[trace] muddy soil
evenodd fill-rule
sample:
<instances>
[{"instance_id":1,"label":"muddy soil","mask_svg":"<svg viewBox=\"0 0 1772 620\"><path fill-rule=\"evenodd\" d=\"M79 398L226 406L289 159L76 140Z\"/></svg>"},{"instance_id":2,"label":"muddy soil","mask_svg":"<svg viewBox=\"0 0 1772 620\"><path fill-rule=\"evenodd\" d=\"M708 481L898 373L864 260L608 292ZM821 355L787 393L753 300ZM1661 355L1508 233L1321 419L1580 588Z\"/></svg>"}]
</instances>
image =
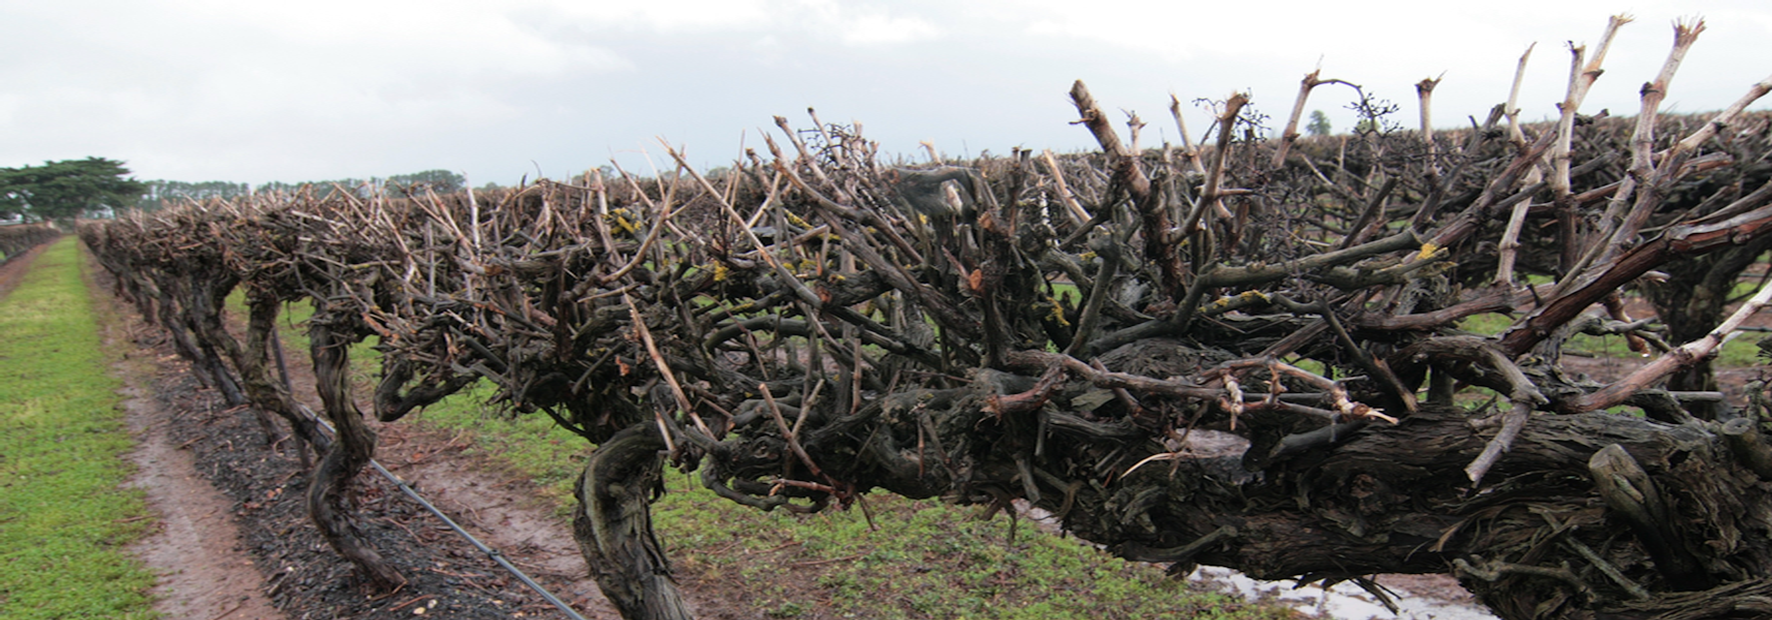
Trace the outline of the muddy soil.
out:
<instances>
[{"instance_id":1,"label":"muddy soil","mask_svg":"<svg viewBox=\"0 0 1772 620\"><path fill-rule=\"evenodd\" d=\"M171 419L137 384L140 378L128 377L124 405L130 430L139 442L129 457L139 470L129 484L144 491L149 506L158 517L157 531L133 545L132 550L160 576L155 588L156 608L169 618L258 619L285 618L260 591L261 580L243 546L232 516L233 505L208 482L197 477L190 453L175 445L168 432Z\"/></svg>"},{"instance_id":2,"label":"muddy soil","mask_svg":"<svg viewBox=\"0 0 1772 620\"><path fill-rule=\"evenodd\" d=\"M499 552L586 618L616 620L620 617L591 578L568 521L543 501L541 491L530 481L484 455L467 450L468 440L412 421L381 423L372 419L368 422L378 435L377 460L470 533ZM692 613L706 620L762 620L766 617L740 604L748 593L744 585L699 579L693 572L681 571L676 575ZM312 371L305 354L287 351L292 392L311 409L318 406ZM552 608L539 617L567 617ZM495 568L494 562L481 556L485 567ZM397 499L411 503L402 494Z\"/></svg>"},{"instance_id":3,"label":"muddy soil","mask_svg":"<svg viewBox=\"0 0 1772 620\"><path fill-rule=\"evenodd\" d=\"M1562 367L1566 372L1583 374L1596 382L1609 383L1623 378L1654 360L1658 353L1651 356L1629 355L1614 357L1595 357L1567 354L1562 357ZM1762 379L1767 367L1756 365L1749 367L1715 367L1714 371L1719 385L1729 403L1738 409L1746 405L1746 383ZM1762 311L1747 318L1743 325L1747 329L1735 337L1743 342L1755 342L1772 337L1765 332L1772 331L1772 312ZM1626 313L1634 319L1657 317L1654 307L1641 297L1628 297L1625 302ZM1730 306L1731 313L1737 306ZM1669 343L1676 347L1681 343Z\"/></svg>"},{"instance_id":4,"label":"muddy soil","mask_svg":"<svg viewBox=\"0 0 1772 620\"><path fill-rule=\"evenodd\" d=\"M356 525L373 546L389 557L409 581L393 593L371 590L357 570L327 547L306 516L299 459L290 440L268 441L251 409L223 407L217 394L198 385L183 362L171 353L160 332L143 324L97 285L93 289L119 359L119 372L131 383L126 404L141 447L133 457L141 470L135 483L147 489L161 523L160 532L137 547L142 557L162 576L160 610L172 618L378 619L429 615L454 618L566 617L381 477L370 472L358 477ZM589 618L618 618L584 575L582 560L574 567L575 546L563 524L557 524L562 543L525 528L500 525L552 519L539 509L523 513L508 497L522 497L522 489L474 479L489 474L454 471L450 482L420 481L423 492L460 486L502 496L502 501L455 492L436 495L473 499L477 516L457 517L467 525L484 522L495 530L523 532L529 545L501 544L497 535L487 541ZM477 467L448 456L449 442L410 432L386 439L389 466L415 478L427 462L440 469ZM448 500L433 499L449 511Z\"/></svg>"},{"instance_id":5,"label":"muddy soil","mask_svg":"<svg viewBox=\"0 0 1772 620\"><path fill-rule=\"evenodd\" d=\"M162 409L175 412L169 435L190 453L199 474L217 486L229 500L269 599L292 618L406 618L428 612L458 618L502 618L555 613L552 607L502 571L382 478L365 475L358 478L356 525L361 535L391 560L409 582L393 592L374 591L355 567L342 560L323 542L308 519L303 498L305 484L290 442L269 447L251 411L219 408L213 394L198 388L188 374L158 377L156 395Z\"/></svg>"}]
</instances>

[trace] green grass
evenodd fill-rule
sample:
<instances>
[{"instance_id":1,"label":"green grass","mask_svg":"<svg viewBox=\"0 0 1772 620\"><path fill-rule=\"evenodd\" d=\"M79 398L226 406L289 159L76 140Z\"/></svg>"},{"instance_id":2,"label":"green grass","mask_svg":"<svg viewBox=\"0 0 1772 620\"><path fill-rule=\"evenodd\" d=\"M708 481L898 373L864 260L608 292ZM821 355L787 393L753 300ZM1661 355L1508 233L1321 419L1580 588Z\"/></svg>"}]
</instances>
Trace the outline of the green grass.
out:
<instances>
[{"instance_id":1,"label":"green grass","mask_svg":"<svg viewBox=\"0 0 1772 620\"><path fill-rule=\"evenodd\" d=\"M16 290L0 305L0 619L154 618L148 591L155 579L124 547L142 536L151 522L140 491L119 489L132 470L121 458L132 447L116 394L120 382L110 376L81 272L77 241L70 235L42 254Z\"/></svg>"},{"instance_id":2,"label":"green grass","mask_svg":"<svg viewBox=\"0 0 1772 620\"><path fill-rule=\"evenodd\" d=\"M1467 331L1480 335L1491 336L1499 334L1513 323L1514 319L1506 315L1497 313L1487 313L1469 316L1461 320L1458 324L1458 328Z\"/></svg>"},{"instance_id":3,"label":"green grass","mask_svg":"<svg viewBox=\"0 0 1772 620\"><path fill-rule=\"evenodd\" d=\"M819 605L824 616L902 618L1287 618L1290 612L1248 605L1226 595L1196 590L1153 567L1116 559L1082 542L1037 531L1029 523L1019 523L1013 542L1008 537L1009 519L977 520L973 509L879 494L869 499L878 529L871 529L859 510L802 516L785 513L763 513L718 499L678 474L669 485L673 491L655 505L656 525L679 566L708 580L744 583L752 590L751 606L775 617L799 617Z\"/></svg>"},{"instance_id":4,"label":"green grass","mask_svg":"<svg viewBox=\"0 0 1772 620\"><path fill-rule=\"evenodd\" d=\"M310 364L310 340L306 324L314 313L312 302L305 298L284 304L275 322L275 332L280 339L287 364ZM357 394L371 393L379 378L380 356L372 350L379 341L379 336L369 336L364 341L353 345L349 352L350 361L349 376L355 386L361 386ZM249 313L243 290L237 289L226 298L225 309L232 319L243 325Z\"/></svg>"},{"instance_id":5,"label":"green grass","mask_svg":"<svg viewBox=\"0 0 1772 620\"><path fill-rule=\"evenodd\" d=\"M1075 539L1047 534L1022 521L1011 543L1007 517L984 521L975 519L976 509L878 494L867 498L879 530L870 529L860 509L811 515L758 511L717 497L689 476L673 472L667 476L668 493L653 506L656 528L677 568L705 583L743 584L743 604L770 617L826 616L868 618L1214 618L1243 620L1296 617L1283 608L1250 604L1222 594L1193 589L1154 566L1123 561ZM488 415L476 404L487 394L484 387L480 391L460 394L414 415L419 423L471 438L474 451L487 455L543 486L542 497L563 515L570 509L572 487L591 446L540 415L506 418Z\"/></svg>"},{"instance_id":6,"label":"green grass","mask_svg":"<svg viewBox=\"0 0 1772 620\"><path fill-rule=\"evenodd\" d=\"M1755 332L1747 332L1740 335L1724 344L1719 351L1715 363L1717 367L1728 368L1748 368L1764 365L1766 361L1759 356L1760 350L1757 343L1768 335Z\"/></svg>"},{"instance_id":7,"label":"green grass","mask_svg":"<svg viewBox=\"0 0 1772 620\"><path fill-rule=\"evenodd\" d=\"M1632 358L1641 357L1638 353L1631 351L1624 335L1595 336L1586 334L1574 334L1563 347L1566 353L1593 357ZM1762 365L1757 356L1759 350L1756 344L1761 337L1751 332L1738 337L1722 346L1714 363L1717 368L1740 368ZM1459 328L1476 334L1490 336L1500 333L1512 324L1513 319L1503 314L1480 314L1468 317L1459 323Z\"/></svg>"}]
</instances>

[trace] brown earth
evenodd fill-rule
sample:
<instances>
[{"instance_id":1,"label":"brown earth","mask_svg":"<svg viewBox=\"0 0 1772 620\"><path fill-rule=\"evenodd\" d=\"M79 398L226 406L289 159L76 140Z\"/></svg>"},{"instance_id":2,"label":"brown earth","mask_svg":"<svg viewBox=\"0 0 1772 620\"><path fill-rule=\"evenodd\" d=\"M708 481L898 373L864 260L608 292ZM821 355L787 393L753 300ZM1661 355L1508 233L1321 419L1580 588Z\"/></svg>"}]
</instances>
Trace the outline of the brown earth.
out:
<instances>
[{"instance_id":1,"label":"brown earth","mask_svg":"<svg viewBox=\"0 0 1772 620\"><path fill-rule=\"evenodd\" d=\"M543 496L533 484L480 454L470 454L466 439L407 422L382 423L370 418L369 423L378 435L375 459L476 538L497 551L585 617L619 619L619 614L604 598L589 573L567 521L557 516L537 498ZM305 354L285 346L291 391L310 412L319 406L314 376ZM500 570L491 559L484 560L487 567ZM359 482L372 477L379 482L386 479L365 474ZM556 610L549 613L556 617L567 617ZM396 491L400 500L412 501Z\"/></svg>"},{"instance_id":2,"label":"brown earth","mask_svg":"<svg viewBox=\"0 0 1772 620\"><path fill-rule=\"evenodd\" d=\"M36 257L46 250L49 244L43 244L24 253L10 257L4 261L0 261L0 299L4 299L23 277Z\"/></svg>"},{"instance_id":3,"label":"brown earth","mask_svg":"<svg viewBox=\"0 0 1772 620\"><path fill-rule=\"evenodd\" d=\"M368 469L356 479L356 525L373 546L395 562L410 583L393 593L371 592L356 568L338 557L320 538L306 516L299 456L287 435L268 442L252 409L223 407L218 394L199 385L156 327L144 324L127 304L109 295L109 283L89 281L108 347L116 353L132 427L141 446L133 457L141 471L133 484L145 489L161 523L158 533L137 545L137 552L161 577L157 608L169 617L221 620L227 618L352 619L409 618L428 614L452 618L567 618L380 475ZM480 455L469 455L463 438L406 422L374 425L379 436L378 461L462 526L590 620L620 618L591 580L568 523L540 501L535 485ZM728 603L739 586L680 576L696 617L724 620L763 618L759 613ZM304 355L291 351L288 367L294 394L314 407L313 375ZM26 268L23 257L0 270L0 284L20 276ZM104 280L103 270L89 263L88 272Z\"/></svg>"},{"instance_id":4,"label":"brown earth","mask_svg":"<svg viewBox=\"0 0 1772 620\"><path fill-rule=\"evenodd\" d=\"M161 524L158 532L135 549L161 577L158 608L169 617L207 619L236 618L408 618L429 614L454 618L565 617L381 477L370 473L358 477L358 529L398 565L410 583L392 593L370 591L356 569L333 553L308 521L303 498L304 483L292 442L283 439L268 446L252 410L223 408L217 394L197 384L183 361L171 353L158 330L143 324L100 286L92 286L109 346L117 352L119 373L127 382L125 406L141 447L132 457L141 470L133 484L144 488ZM585 575L568 529L541 510L523 506L507 498L524 496L523 490L481 471L482 465L459 456L459 446L410 428L384 436L385 459L398 474L415 482L431 500L462 523L579 610L588 618L617 618ZM555 532L531 525L552 520Z\"/></svg>"},{"instance_id":5,"label":"brown earth","mask_svg":"<svg viewBox=\"0 0 1772 620\"><path fill-rule=\"evenodd\" d=\"M244 551L240 535L232 517L233 504L206 481L197 477L191 454L174 444L167 429L173 420L137 384L141 377L126 376L125 402L129 427L139 444L129 457L139 470L129 484L144 491L149 506L158 517L158 531L132 545L132 550L158 574L159 581L153 592L157 600L155 607L167 618L256 619L286 618L261 594L262 577L254 570L251 556Z\"/></svg>"},{"instance_id":6,"label":"brown earth","mask_svg":"<svg viewBox=\"0 0 1772 620\"><path fill-rule=\"evenodd\" d=\"M1629 354L1621 356L1585 356L1566 353L1561 360L1561 368L1567 372L1584 374L1594 381L1608 383L1621 379L1654 360L1658 353L1647 356ZM1746 406L1745 384L1761 378L1765 370L1765 366L1755 365L1746 367L1715 367L1714 371L1719 385L1729 402L1736 407ZM1639 320L1658 316L1654 307L1641 297L1625 297L1625 310L1632 319ZM1742 326L1756 330L1772 330L1772 312L1762 311L1747 318ZM1769 337L1760 331L1742 331L1735 338L1740 341L1753 342ZM1732 305L1728 311L1733 312L1737 306ZM1608 336L1616 340L1621 336ZM1677 347L1680 343L1668 343Z\"/></svg>"},{"instance_id":7,"label":"brown earth","mask_svg":"<svg viewBox=\"0 0 1772 620\"><path fill-rule=\"evenodd\" d=\"M618 620L620 616L592 580L567 519L557 515L534 483L484 454L467 450L469 442L461 436L409 421L382 423L372 419L368 422L378 435L377 460L470 533L501 554L588 619ZM693 571L680 571L676 575L694 617L712 620L762 620L766 617L742 604L750 595L744 585L700 579ZM306 355L288 350L291 391L310 409L318 406L314 376ZM540 617L567 617L552 608ZM809 588L800 600L814 599ZM790 594L798 589L790 584L783 589ZM484 566L496 566L488 558Z\"/></svg>"}]
</instances>

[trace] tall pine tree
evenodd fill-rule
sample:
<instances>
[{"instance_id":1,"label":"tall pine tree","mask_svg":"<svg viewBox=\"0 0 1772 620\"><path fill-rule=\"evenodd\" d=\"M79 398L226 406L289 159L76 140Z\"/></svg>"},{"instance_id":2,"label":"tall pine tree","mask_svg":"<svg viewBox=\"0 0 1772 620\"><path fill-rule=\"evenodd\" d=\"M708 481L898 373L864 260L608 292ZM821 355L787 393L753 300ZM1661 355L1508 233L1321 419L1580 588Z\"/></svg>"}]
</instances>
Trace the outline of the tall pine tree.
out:
<instances>
[{"instance_id":1,"label":"tall pine tree","mask_svg":"<svg viewBox=\"0 0 1772 620\"><path fill-rule=\"evenodd\" d=\"M44 165L0 169L0 216L28 215L44 220L74 218L94 211L133 205L146 188L145 184L128 177L130 173L123 162L95 157L80 160L47 161Z\"/></svg>"}]
</instances>

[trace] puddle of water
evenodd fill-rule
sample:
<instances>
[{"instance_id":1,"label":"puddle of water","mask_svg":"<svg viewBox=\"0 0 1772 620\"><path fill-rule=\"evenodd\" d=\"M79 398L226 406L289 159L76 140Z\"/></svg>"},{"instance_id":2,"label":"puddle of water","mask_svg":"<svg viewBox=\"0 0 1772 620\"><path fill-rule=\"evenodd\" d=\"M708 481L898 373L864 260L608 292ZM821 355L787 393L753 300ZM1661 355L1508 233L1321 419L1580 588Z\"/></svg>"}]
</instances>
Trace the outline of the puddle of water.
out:
<instances>
[{"instance_id":1,"label":"puddle of water","mask_svg":"<svg viewBox=\"0 0 1772 620\"><path fill-rule=\"evenodd\" d=\"M1393 614L1370 593L1354 584L1343 582L1326 590L1316 585L1297 587L1287 582L1258 581L1231 569L1219 567L1201 567L1188 577L1190 581L1203 586L1237 593L1248 599L1276 601L1320 618L1342 620L1497 620L1484 607L1471 601L1448 601L1407 591L1403 587L1391 586L1400 610Z\"/></svg>"},{"instance_id":2,"label":"puddle of water","mask_svg":"<svg viewBox=\"0 0 1772 620\"><path fill-rule=\"evenodd\" d=\"M1189 581L1205 588L1236 593L1249 600L1274 600L1319 618L1338 620L1499 620L1448 577L1443 583L1429 576L1403 576L1411 581L1423 584L1422 592L1411 591L1409 587L1386 583L1399 609L1394 614L1373 595L1356 585L1344 581L1326 590L1317 585L1298 587L1292 582L1260 581L1229 568L1202 566L1188 577ZM1047 511L1029 505L1025 500L1017 499L1013 504L1022 515L1049 533L1062 533L1062 524ZM1241 446L1231 444L1232 450L1246 447L1246 442Z\"/></svg>"}]
</instances>

